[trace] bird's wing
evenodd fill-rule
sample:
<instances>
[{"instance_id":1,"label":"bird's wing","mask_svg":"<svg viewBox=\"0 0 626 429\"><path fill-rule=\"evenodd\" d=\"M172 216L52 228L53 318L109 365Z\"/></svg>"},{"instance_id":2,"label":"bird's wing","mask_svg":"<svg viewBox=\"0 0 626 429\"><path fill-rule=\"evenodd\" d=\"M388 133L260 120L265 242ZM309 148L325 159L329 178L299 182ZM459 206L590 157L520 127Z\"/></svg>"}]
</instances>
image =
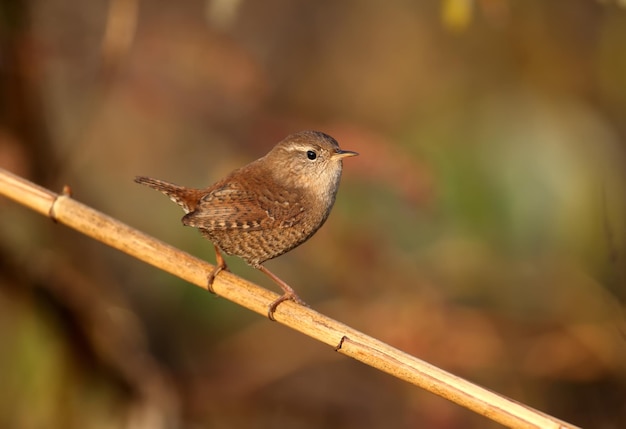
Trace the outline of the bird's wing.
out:
<instances>
[{"instance_id":1,"label":"bird's wing","mask_svg":"<svg viewBox=\"0 0 626 429\"><path fill-rule=\"evenodd\" d=\"M183 219L183 224L194 227L211 230L227 230L231 229L250 230L260 230L294 226L299 222L304 212L302 205L287 191L268 193L246 190L238 182L230 182L216 188L202 198L193 212L186 215Z\"/></svg>"}]
</instances>

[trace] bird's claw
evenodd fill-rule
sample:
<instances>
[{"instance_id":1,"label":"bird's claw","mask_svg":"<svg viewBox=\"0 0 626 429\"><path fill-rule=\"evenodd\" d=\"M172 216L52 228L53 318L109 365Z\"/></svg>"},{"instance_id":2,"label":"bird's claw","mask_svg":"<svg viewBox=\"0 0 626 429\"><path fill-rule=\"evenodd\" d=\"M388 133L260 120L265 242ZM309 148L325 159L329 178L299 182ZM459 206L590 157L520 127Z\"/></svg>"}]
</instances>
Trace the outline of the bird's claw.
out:
<instances>
[{"instance_id":1,"label":"bird's claw","mask_svg":"<svg viewBox=\"0 0 626 429\"><path fill-rule=\"evenodd\" d=\"M300 305L308 307L308 305L295 294L285 293L270 304L268 308L268 314L267 312L268 317L271 321L275 321L274 314L278 306L285 301L292 301Z\"/></svg>"},{"instance_id":2,"label":"bird's claw","mask_svg":"<svg viewBox=\"0 0 626 429\"><path fill-rule=\"evenodd\" d=\"M225 264L223 265L218 265L212 270L207 279L207 290L213 294L217 294L213 288L213 284L215 280L217 275L222 271L224 270L228 270L228 268Z\"/></svg>"}]
</instances>

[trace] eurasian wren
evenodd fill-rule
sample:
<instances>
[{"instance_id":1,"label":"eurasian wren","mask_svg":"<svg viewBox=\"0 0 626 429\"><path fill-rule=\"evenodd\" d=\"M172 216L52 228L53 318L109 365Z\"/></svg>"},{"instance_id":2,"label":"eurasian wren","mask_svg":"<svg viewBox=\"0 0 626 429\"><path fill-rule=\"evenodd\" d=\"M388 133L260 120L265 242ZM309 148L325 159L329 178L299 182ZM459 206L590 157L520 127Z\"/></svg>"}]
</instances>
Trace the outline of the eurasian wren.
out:
<instances>
[{"instance_id":1,"label":"eurasian wren","mask_svg":"<svg viewBox=\"0 0 626 429\"><path fill-rule=\"evenodd\" d=\"M217 265L208 278L209 291L217 274L227 267L221 252L238 256L267 275L282 288L284 294L273 302L268 309L268 317L274 321L273 314L279 304L286 300L304 304L292 288L262 265L266 261L284 254L309 239L325 222L334 203L341 175L343 158L357 155L356 152L340 150L336 140L327 134L316 131L304 131L288 136L263 157L233 172L208 188L202 189L187 188L159 180L146 177L136 177L135 181L158 190L182 207L186 214L182 219L184 225L198 228L202 234L214 243Z\"/></svg>"}]
</instances>

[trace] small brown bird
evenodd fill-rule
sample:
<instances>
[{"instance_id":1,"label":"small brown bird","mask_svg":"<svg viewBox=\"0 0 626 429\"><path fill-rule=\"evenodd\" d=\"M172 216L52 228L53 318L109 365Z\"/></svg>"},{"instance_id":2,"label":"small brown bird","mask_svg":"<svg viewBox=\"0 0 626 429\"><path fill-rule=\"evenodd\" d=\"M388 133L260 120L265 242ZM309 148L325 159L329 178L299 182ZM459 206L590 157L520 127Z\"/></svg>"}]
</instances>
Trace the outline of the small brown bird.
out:
<instances>
[{"instance_id":1,"label":"small brown bird","mask_svg":"<svg viewBox=\"0 0 626 429\"><path fill-rule=\"evenodd\" d=\"M284 294L273 302L268 309L268 317L274 321L273 314L279 304L287 300L304 304L292 288L262 265L266 261L284 254L309 239L325 222L334 203L341 176L343 158L358 155L356 152L341 150L336 140L327 134L316 131L303 131L289 136L280 142L265 156L233 172L208 188L202 189L187 188L156 179L139 176L135 181L158 190L182 207L186 214L182 219L184 225L198 228L205 237L213 242L216 253L216 266L208 279L209 291L217 274L227 267L221 252L241 257L250 265L266 274L283 289Z\"/></svg>"}]
</instances>

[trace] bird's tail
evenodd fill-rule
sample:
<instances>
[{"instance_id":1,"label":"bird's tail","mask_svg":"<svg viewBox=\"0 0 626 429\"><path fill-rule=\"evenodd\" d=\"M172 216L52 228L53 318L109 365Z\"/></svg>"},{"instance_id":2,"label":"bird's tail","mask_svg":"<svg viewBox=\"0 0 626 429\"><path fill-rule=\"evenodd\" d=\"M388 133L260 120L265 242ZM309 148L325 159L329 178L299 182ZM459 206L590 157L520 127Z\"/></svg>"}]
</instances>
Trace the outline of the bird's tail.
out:
<instances>
[{"instance_id":1,"label":"bird's tail","mask_svg":"<svg viewBox=\"0 0 626 429\"><path fill-rule=\"evenodd\" d=\"M164 194L181 207L182 207L185 213L189 213L195 209L199 199L199 190L197 189L183 187L178 185L157 179L143 176L137 176L134 182L145 185L158 191Z\"/></svg>"}]
</instances>

